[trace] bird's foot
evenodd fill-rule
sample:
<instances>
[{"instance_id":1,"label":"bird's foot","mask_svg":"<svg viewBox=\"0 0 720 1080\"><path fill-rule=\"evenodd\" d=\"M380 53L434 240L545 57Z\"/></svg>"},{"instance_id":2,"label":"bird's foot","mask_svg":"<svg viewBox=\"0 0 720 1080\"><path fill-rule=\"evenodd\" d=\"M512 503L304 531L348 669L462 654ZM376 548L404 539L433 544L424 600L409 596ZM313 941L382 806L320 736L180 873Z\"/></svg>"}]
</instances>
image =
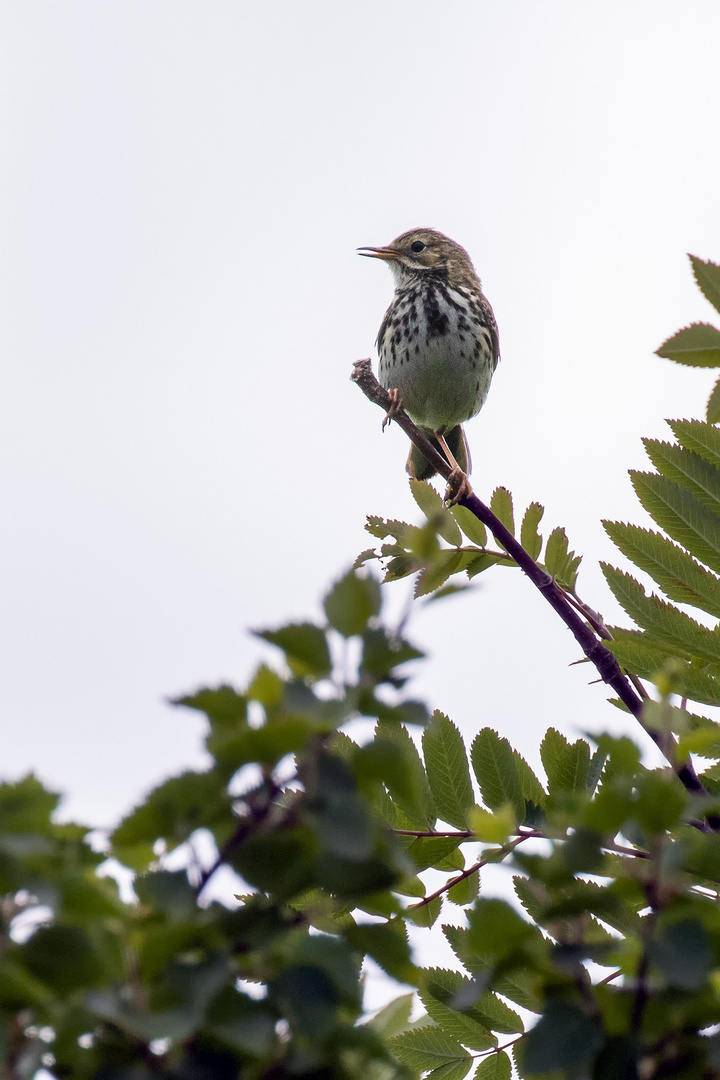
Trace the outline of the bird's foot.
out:
<instances>
[{"instance_id":1,"label":"bird's foot","mask_svg":"<svg viewBox=\"0 0 720 1080\"><path fill-rule=\"evenodd\" d=\"M448 478L447 487L445 494L445 503L450 506L454 506L462 499L466 498L472 494L472 489L467 476L457 465L453 470Z\"/></svg>"},{"instance_id":2,"label":"bird's foot","mask_svg":"<svg viewBox=\"0 0 720 1080\"><path fill-rule=\"evenodd\" d=\"M392 388L387 391L390 398L390 403L382 424L382 431L386 427L403 407L403 402L399 389Z\"/></svg>"}]
</instances>

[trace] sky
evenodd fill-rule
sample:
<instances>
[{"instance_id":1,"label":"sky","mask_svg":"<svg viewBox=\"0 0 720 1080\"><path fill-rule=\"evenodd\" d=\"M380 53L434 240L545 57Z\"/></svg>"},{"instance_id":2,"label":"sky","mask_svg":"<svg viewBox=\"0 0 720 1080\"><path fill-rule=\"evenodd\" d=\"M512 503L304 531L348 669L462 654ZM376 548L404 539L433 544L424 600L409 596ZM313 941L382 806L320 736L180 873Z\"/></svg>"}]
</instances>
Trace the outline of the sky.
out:
<instances>
[{"instance_id":1,"label":"sky","mask_svg":"<svg viewBox=\"0 0 720 1080\"><path fill-rule=\"evenodd\" d=\"M486 501L499 483L511 489L519 509L536 499L547 507L543 526L563 525L583 561L578 591L612 622L620 617L598 568L599 558L622 563L602 531L602 518L644 522L626 471L646 466L641 436L669 437L663 417L702 416L713 376L653 356L662 341L688 322L714 318L693 282L686 253L720 260L716 77L720 11L716 1L645 2L367 0L360 6L324 0L171 0L9 0L0 11L0 500L0 697L3 714L3 780L34 770L65 797L63 813L100 826L111 825L157 783L180 769L204 767L202 718L170 706L167 699L205 685L245 683L259 659L272 656L247 630L320 615L322 594L370 542L363 529L366 514L419 520L405 477L406 437L394 426L381 435L381 415L348 380L354 360L369 356L393 287L386 266L356 256L358 245L381 245L416 225L438 228L468 248L498 319L502 358L485 408L468 426L475 492ZM518 571L483 574L469 595L414 609L408 633L432 658L417 666L413 692L449 714L469 739L482 726L495 727L535 763L542 734L551 723L569 736L609 728L637 733L607 702L570 636ZM387 590L390 613L405 605L409 584Z\"/></svg>"}]
</instances>

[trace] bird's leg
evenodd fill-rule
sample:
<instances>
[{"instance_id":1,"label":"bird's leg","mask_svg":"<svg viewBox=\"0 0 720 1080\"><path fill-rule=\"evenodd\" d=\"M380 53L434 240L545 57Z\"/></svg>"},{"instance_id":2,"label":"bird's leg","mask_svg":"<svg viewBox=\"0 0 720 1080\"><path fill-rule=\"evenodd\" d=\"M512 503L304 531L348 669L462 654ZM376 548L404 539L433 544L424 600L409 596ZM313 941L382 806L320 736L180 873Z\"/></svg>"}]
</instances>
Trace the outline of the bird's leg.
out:
<instances>
[{"instance_id":1,"label":"bird's leg","mask_svg":"<svg viewBox=\"0 0 720 1080\"><path fill-rule=\"evenodd\" d=\"M452 472L447 482L447 489L445 495L445 501L451 505L456 505L460 500L472 494L472 489L466 473L461 469L442 434L435 432L435 436L448 462L452 468Z\"/></svg>"},{"instance_id":2,"label":"bird's leg","mask_svg":"<svg viewBox=\"0 0 720 1080\"><path fill-rule=\"evenodd\" d=\"M382 424L382 431L388 425L395 416L399 410L403 409L403 401L398 388L392 388L387 390L390 398L390 404Z\"/></svg>"}]
</instances>

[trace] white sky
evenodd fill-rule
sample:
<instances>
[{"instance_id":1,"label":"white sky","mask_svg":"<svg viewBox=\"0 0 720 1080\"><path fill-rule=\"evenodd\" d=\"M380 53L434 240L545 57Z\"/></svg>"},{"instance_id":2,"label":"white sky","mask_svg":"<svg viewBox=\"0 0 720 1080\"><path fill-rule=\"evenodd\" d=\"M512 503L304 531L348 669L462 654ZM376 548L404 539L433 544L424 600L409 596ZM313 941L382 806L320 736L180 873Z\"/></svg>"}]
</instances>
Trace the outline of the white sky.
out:
<instances>
[{"instance_id":1,"label":"white sky","mask_svg":"<svg viewBox=\"0 0 720 1080\"><path fill-rule=\"evenodd\" d=\"M385 267L356 257L357 245L382 244L414 225L437 227L469 248L497 316L503 357L485 411L468 426L480 498L504 482L522 505L538 498L585 558L579 585L589 603L616 618L596 560L613 557L600 518L641 519L625 470L645 466L640 436L664 433L663 416L702 415L713 376L677 368L652 354L665 337L693 319L714 319L692 281L685 252L720 259L717 63L720 9L716 1L606 3L368 0L363 3L110 0L63 3L10 0L0 8L0 332L3 386L0 396L2 776L15 778L30 768L68 795L66 813L108 825L166 774L201 763L201 720L168 707L163 698L225 680L242 684L262 650L244 630L317 613L322 591L369 542L362 529L366 513L416 518L403 469L407 445L397 428L380 436L381 415L348 381L353 360L369 355L393 286ZM623 722L589 678L570 636L519 574L497 571L473 595L418 613L410 632L435 658L419 670L416 692L448 712L468 736L485 724L496 726L535 762L535 747L550 722L569 734Z\"/></svg>"}]
</instances>

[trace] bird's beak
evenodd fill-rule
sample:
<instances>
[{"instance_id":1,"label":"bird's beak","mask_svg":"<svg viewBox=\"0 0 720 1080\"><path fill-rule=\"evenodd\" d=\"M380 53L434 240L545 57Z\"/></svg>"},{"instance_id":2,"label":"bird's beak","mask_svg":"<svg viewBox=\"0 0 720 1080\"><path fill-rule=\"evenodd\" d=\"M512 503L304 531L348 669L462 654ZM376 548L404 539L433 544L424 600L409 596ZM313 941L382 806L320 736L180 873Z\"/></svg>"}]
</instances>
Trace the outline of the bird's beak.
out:
<instances>
[{"instance_id":1,"label":"bird's beak","mask_svg":"<svg viewBox=\"0 0 720 1080\"><path fill-rule=\"evenodd\" d=\"M363 247L357 249L358 253L367 257L377 258L386 261L396 261L400 258L398 254L392 247Z\"/></svg>"}]
</instances>

